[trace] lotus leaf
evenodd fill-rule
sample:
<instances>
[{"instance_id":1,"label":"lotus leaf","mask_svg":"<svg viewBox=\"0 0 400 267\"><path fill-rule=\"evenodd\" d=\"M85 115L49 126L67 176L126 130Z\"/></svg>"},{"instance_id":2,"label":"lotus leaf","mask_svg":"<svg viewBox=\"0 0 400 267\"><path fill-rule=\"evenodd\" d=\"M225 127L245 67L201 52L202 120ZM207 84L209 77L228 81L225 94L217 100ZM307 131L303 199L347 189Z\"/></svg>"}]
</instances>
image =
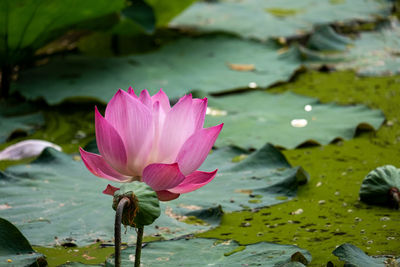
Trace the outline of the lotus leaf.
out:
<instances>
[{"instance_id":1,"label":"lotus leaf","mask_svg":"<svg viewBox=\"0 0 400 267\"><path fill-rule=\"evenodd\" d=\"M321 144L327 144L337 138L349 139L353 137L358 126L378 129L385 119L381 111L372 110L363 105L349 106L338 106L333 103L322 104L316 99L297 95L289 92L281 94L273 94L258 91L221 97L209 97L209 116L206 120L208 125L214 125L219 122L224 122L224 128L216 142L216 146L235 145L245 148L260 148L266 141L285 148L294 148L306 142Z\"/></svg>"},{"instance_id":2,"label":"lotus leaf","mask_svg":"<svg viewBox=\"0 0 400 267\"><path fill-rule=\"evenodd\" d=\"M400 169L397 168L391 165L386 165L377 168L369 173L367 175L363 180L359 194L362 201L369 204L386 205L399 205L393 202L396 201L392 198L392 194L398 194L398 198L400 196L399 192L400 188Z\"/></svg>"},{"instance_id":3,"label":"lotus leaf","mask_svg":"<svg viewBox=\"0 0 400 267\"><path fill-rule=\"evenodd\" d=\"M389 25L382 26L378 31L368 32L362 32L359 37L353 40L344 36L339 35L327 26L321 27L314 33L310 37L309 47L300 49L307 60L306 62L312 66L317 65L326 64L339 70L346 70L348 69L356 71L359 75L369 76L392 75L400 73L400 25L395 21ZM338 53L332 53L333 48Z\"/></svg>"},{"instance_id":4,"label":"lotus leaf","mask_svg":"<svg viewBox=\"0 0 400 267\"><path fill-rule=\"evenodd\" d=\"M344 266L353 267L362 267L366 266L371 267L378 267L397 266L400 262L393 258L387 258L382 256L380 257L371 257L365 254L362 250L355 246L351 244L345 243L340 246L333 251L333 254L341 260L346 262Z\"/></svg>"},{"instance_id":5,"label":"lotus leaf","mask_svg":"<svg viewBox=\"0 0 400 267\"><path fill-rule=\"evenodd\" d=\"M231 0L225 0L223 1L213 1L197 2L190 7L171 22L170 26L176 28L193 28L202 32L230 32L246 38L251 38L265 41L272 37L288 37L306 33L312 31L314 25L325 24L330 24L336 22L343 22L356 19L370 21L380 16L385 17L391 13L392 1L357 0L334 2L330 0L305 0L301 1L293 0L272 0L268 1L258 0L245 0L241 1Z\"/></svg>"},{"instance_id":6,"label":"lotus leaf","mask_svg":"<svg viewBox=\"0 0 400 267\"><path fill-rule=\"evenodd\" d=\"M8 221L0 217L0 266L38 266L38 261L45 264L44 256L41 254L35 252L31 246L28 241L16 227Z\"/></svg>"},{"instance_id":7,"label":"lotus leaf","mask_svg":"<svg viewBox=\"0 0 400 267\"><path fill-rule=\"evenodd\" d=\"M257 87L266 87L279 81L287 81L300 65L300 60L296 51L292 50L280 55L277 47L274 43L262 44L250 41L246 41L231 37L213 36L198 38L184 38L168 44L157 51L146 54L115 58L97 58L73 56L55 60L49 64L22 72L19 80L14 88L30 99L45 98L48 103L55 104L69 98L82 97L90 97L107 103L119 88L127 89L131 85L138 91L147 88L152 95L162 88L170 98L177 98L193 90L199 90L207 92L222 92L240 88ZM236 67L244 65L253 65L252 70L242 71Z\"/></svg>"},{"instance_id":8,"label":"lotus leaf","mask_svg":"<svg viewBox=\"0 0 400 267\"><path fill-rule=\"evenodd\" d=\"M226 241L211 239L194 238L196 239L185 239L148 243L143 249L141 263L144 266L235 266L272 266L276 267L291 266L306 266L302 264L291 264L291 257L294 253L299 252L303 254L309 263L311 260L311 255L306 251L295 246L287 245L281 245L263 242L245 246L241 246L232 240ZM129 247L121 252L122 266L128 266L133 264L132 257L135 253L135 247ZM107 260L106 266L114 266L113 257ZM195 251L196 256L192 257Z\"/></svg>"},{"instance_id":9,"label":"lotus leaf","mask_svg":"<svg viewBox=\"0 0 400 267\"><path fill-rule=\"evenodd\" d=\"M50 0L4 0L0 2L0 41L0 65L6 64L11 65L18 63L27 57L32 55L36 50L61 33L67 28L80 22L102 16L122 9L124 5L124 0L118 0L113 1L105 0L85 0L87 1L71 0L54 1Z\"/></svg>"},{"instance_id":10,"label":"lotus leaf","mask_svg":"<svg viewBox=\"0 0 400 267\"><path fill-rule=\"evenodd\" d=\"M88 172L82 161L48 147L37 160L30 164L10 167L0 174L0 205L7 205L8 209L0 209L0 215L16 224L33 244L44 246L69 242L85 245L97 240L111 240L113 233L113 223L115 214L111 208L112 197L101 194L108 181L99 179ZM300 168L292 168L282 154L271 145L267 145L263 148L251 154L238 163L231 160L245 154L243 150L231 148L222 148L214 151L202 166L203 170L219 168L218 176L202 189L180 197L176 200L161 204L162 216L144 230L147 235L156 234L165 238L169 238L209 229L219 223L223 211L238 211L244 209L251 209L281 203L290 199L296 194L297 186L307 180L307 174ZM128 241L135 241L135 231L128 231L124 238Z\"/></svg>"}]
</instances>

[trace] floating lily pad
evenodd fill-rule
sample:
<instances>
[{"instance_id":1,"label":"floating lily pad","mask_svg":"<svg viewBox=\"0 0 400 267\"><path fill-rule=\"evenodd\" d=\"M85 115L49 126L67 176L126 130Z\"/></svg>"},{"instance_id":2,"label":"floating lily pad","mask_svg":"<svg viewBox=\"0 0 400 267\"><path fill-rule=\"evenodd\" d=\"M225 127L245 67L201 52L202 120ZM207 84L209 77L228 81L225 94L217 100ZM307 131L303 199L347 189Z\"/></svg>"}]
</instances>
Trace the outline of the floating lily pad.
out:
<instances>
[{"instance_id":1,"label":"floating lily pad","mask_svg":"<svg viewBox=\"0 0 400 267\"><path fill-rule=\"evenodd\" d=\"M5 0L0 2L0 39L5 41L0 43L0 65L5 64L16 64L27 56L31 56L35 51L47 42L61 33L67 28L83 21L99 17L122 9L124 5L124 0L108 1L110 0L90 0L86 1L72 0L64 0L60 1L44 0L35 1L29 0Z\"/></svg>"},{"instance_id":2,"label":"floating lily pad","mask_svg":"<svg viewBox=\"0 0 400 267\"><path fill-rule=\"evenodd\" d=\"M0 217L0 265L3 266L45 266L45 261L43 255L35 252L31 246L28 241L16 227L8 221Z\"/></svg>"},{"instance_id":3,"label":"floating lily pad","mask_svg":"<svg viewBox=\"0 0 400 267\"><path fill-rule=\"evenodd\" d=\"M346 263L345 266L354 267L362 267L366 266L371 267L377 267L398 266L400 261L393 258L386 257L382 256L378 257L371 257L365 254L362 250L355 246L351 244L345 243L340 246L333 251L333 254Z\"/></svg>"},{"instance_id":4,"label":"floating lily pad","mask_svg":"<svg viewBox=\"0 0 400 267\"><path fill-rule=\"evenodd\" d=\"M319 0L305 0L301 1L291 0L272 0L268 1L258 0L246 0L242 1L228 0L218 1L197 2L190 7L171 22L170 26L176 28L193 28L202 32L210 32L219 31L230 32L246 38L252 38L260 40L266 40L272 37L287 37L306 33L312 31L314 25L355 20L373 20L378 16L385 17L389 15L392 5L391 1L359 0L343 1Z\"/></svg>"},{"instance_id":5,"label":"floating lily pad","mask_svg":"<svg viewBox=\"0 0 400 267\"><path fill-rule=\"evenodd\" d=\"M302 253L309 263L311 260L311 255L306 251L295 246L287 245L281 245L263 242L245 246L241 246L233 241L225 241L210 239L195 238L187 240L186 239L148 243L142 250L141 265L146 266L272 266L306 266L302 264L298 265L284 265L290 264L292 255L298 252ZM122 266L129 266L134 263L135 247L129 247L121 252ZM111 258L107 260L106 266L114 266L114 259Z\"/></svg>"},{"instance_id":6,"label":"floating lily pad","mask_svg":"<svg viewBox=\"0 0 400 267\"><path fill-rule=\"evenodd\" d=\"M32 134L35 130L44 124L44 119L41 113L37 112L37 108L36 108L31 105L26 103L22 104L17 104L1 103L0 108L0 143L5 142L12 134L16 132L28 134Z\"/></svg>"},{"instance_id":7,"label":"floating lily pad","mask_svg":"<svg viewBox=\"0 0 400 267\"><path fill-rule=\"evenodd\" d=\"M379 167L369 173L363 180L359 194L362 201L369 204L384 205L399 206L400 188L400 169L397 168L391 165L384 165L386 166ZM395 199L397 194L397 200Z\"/></svg>"},{"instance_id":8,"label":"floating lily pad","mask_svg":"<svg viewBox=\"0 0 400 267\"><path fill-rule=\"evenodd\" d=\"M361 33L358 38L353 40L335 33L328 26L320 27L311 37L309 47L313 49L302 48L303 53L310 65L321 64L326 64L340 70L355 70L358 74L367 76L392 75L400 73L400 26L396 21L391 24L383 27L377 31ZM337 53L332 53L332 48L342 48L337 50ZM331 31L328 37L327 31Z\"/></svg>"},{"instance_id":9,"label":"floating lily pad","mask_svg":"<svg viewBox=\"0 0 400 267\"><path fill-rule=\"evenodd\" d=\"M9 167L4 173L0 173L0 203L4 208L0 209L0 215L16 224L33 244L44 246L69 242L85 245L97 240L111 240L113 235L114 212L111 207L112 197L101 194L108 181L93 176L80 161L73 160L71 156L49 148L32 164ZM291 167L282 154L271 145L268 145L239 162L232 162L232 159L243 154L243 150L228 148L220 149L213 152L202 166L202 170L212 170L219 168L218 176L203 188L189 194L185 194L173 201L162 203L162 216L144 230L146 235L155 234L164 238L169 238L205 230L218 225L223 211L227 212L268 206L290 200L296 193L297 186L307 181L307 175L302 169ZM124 236L127 241L132 242L135 238L135 232L131 230Z\"/></svg>"},{"instance_id":10,"label":"floating lily pad","mask_svg":"<svg viewBox=\"0 0 400 267\"><path fill-rule=\"evenodd\" d=\"M244 94L226 96L218 98L209 98L209 113L215 116L209 116L206 121L208 125L214 125L218 122L224 122L224 128L216 142L216 146L235 145L245 148L260 148L266 141L285 148L294 148L306 142L321 144L327 144L337 138L348 139L353 137L358 126L378 129L384 120L383 112L376 110L372 110L363 105L349 106L340 106L333 104L322 104L316 99L302 96L291 93L273 94L258 91Z\"/></svg>"},{"instance_id":11,"label":"floating lily pad","mask_svg":"<svg viewBox=\"0 0 400 267\"><path fill-rule=\"evenodd\" d=\"M300 65L300 60L296 51L291 50L284 54L279 54L277 45L271 43L265 44L237 39L232 37L211 36L199 38L184 38L163 47L159 50L148 54L115 58L97 58L73 56L56 60L45 66L37 67L21 73L18 83L14 84L14 90L18 90L26 97L30 99L45 98L48 103L55 104L68 98L79 97L90 97L107 103L115 93L118 88L127 88L131 86L138 90L147 88L152 94L163 88L170 98L177 98L192 90L200 90L206 92L221 92L240 88L257 87L266 87L279 81L286 81ZM252 65L251 69L243 70L242 65Z\"/></svg>"},{"instance_id":12,"label":"floating lily pad","mask_svg":"<svg viewBox=\"0 0 400 267\"><path fill-rule=\"evenodd\" d=\"M83 165L82 161L76 161L70 156L48 147L37 160L28 165L19 165L8 168L6 172L0 174L0 202L5 208L0 210L0 216L13 222L34 245L47 245L67 243L76 243L86 245L98 239L110 240L113 232L113 219L114 213L111 207L113 199L101 193L108 183L89 174Z\"/></svg>"}]
</instances>

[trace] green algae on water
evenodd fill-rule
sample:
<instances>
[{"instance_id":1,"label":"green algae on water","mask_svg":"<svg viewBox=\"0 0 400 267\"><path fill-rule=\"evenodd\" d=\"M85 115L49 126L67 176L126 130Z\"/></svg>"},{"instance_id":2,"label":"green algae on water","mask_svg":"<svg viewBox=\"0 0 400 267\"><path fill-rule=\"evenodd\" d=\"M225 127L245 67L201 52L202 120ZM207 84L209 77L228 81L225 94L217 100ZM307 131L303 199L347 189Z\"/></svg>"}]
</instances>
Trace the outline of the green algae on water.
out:
<instances>
[{"instance_id":1,"label":"green algae on water","mask_svg":"<svg viewBox=\"0 0 400 267\"><path fill-rule=\"evenodd\" d=\"M400 247L398 225L400 221L400 212L391 209L366 205L358 200L358 194L362 180L369 171L381 165L390 164L400 167L400 123L397 118L400 118L400 94L398 90L400 76L384 77L359 77L351 72L322 73L315 71L309 71L297 76L294 81L271 88L270 92L278 93L289 90L296 93L319 98L324 103L333 101L345 105L360 103L382 110L387 118L386 123L376 132L359 130L356 138L346 141L338 141L326 146L308 147L282 151L291 164L302 166L310 175L310 182L299 189L297 198L288 202L259 210L224 214L220 226L209 232L197 234L202 237L225 238L229 237L244 245L264 241L282 244L292 244L308 250L314 256L310 266L325 266L329 260L341 267L341 263L331 254L335 247L345 242L352 243L371 255L399 255ZM241 225L247 223L250 217L252 219L245 229Z\"/></svg>"}]
</instances>

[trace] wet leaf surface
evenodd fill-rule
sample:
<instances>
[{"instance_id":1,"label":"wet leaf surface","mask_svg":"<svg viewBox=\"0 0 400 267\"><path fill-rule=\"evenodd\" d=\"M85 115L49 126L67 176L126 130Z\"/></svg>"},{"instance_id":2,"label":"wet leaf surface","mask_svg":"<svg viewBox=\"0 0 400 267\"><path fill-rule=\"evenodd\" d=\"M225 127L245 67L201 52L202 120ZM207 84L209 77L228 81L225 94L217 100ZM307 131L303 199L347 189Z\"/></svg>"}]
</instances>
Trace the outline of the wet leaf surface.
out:
<instances>
[{"instance_id":1,"label":"wet leaf surface","mask_svg":"<svg viewBox=\"0 0 400 267\"><path fill-rule=\"evenodd\" d=\"M394 258L386 257L371 257L366 254L359 248L351 244L345 243L340 246L333 251L333 254L346 263L346 267L348 265L354 267L361 267L365 266L376 267L380 267L397 266L400 262Z\"/></svg>"},{"instance_id":2,"label":"wet leaf surface","mask_svg":"<svg viewBox=\"0 0 400 267\"><path fill-rule=\"evenodd\" d=\"M339 35L327 26L320 27L316 32L312 34L309 45L310 50L305 48L301 49L308 62L312 66L316 64L325 64L339 70L352 70L363 76L386 76L400 73L400 27L398 21L394 20L382 26L376 31L368 31L360 33L356 38L351 39L347 37ZM336 53L332 53L332 50L336 50Z\"/></svg>"},{"instance_id":3,"label":"wet leaf surface","mask_svg":"<svg viewBox=\"0 0 400 267\"><path fill-rule=\"evenodd\" d=\"M351 106L339 106L332 103L322 104L316 99L302 96L291 93L275 94L260 92L252 92L241 94L225 96L220 98L209 98L209 107L214 110L225 111L224 116L213 115L207 117L207 125L211 126L219 122L224 122L224 128L216 142L217 146L235 145L245 148L260 148L266 141L281 147L294 148L306 142L324 145L338 138L345 139L351 139L354 135L358 126L362 125L371 129L378 129L385 119L380 110L372 110L363 105Z\"/></svg>"},{"instance_id":4,"label":"wet leaf surface","mask_svg":"<svg viewBox=\"0 0 400 267\"><path fill-rule=\"evenodd\" d=\"M186 239L149 243L143 248L142 253L141 265L146 266L205 266L209 265L218 266L292 266L306 266L304 265L284 265L291 262L291 256L299 251L304 255L308 262L311 261L311 255L306 251L295 246L285 245L280 245L264 242L245 246L241 246L237 243L233 241L226 241L211 239L196 238L187 240ZM135 251L135 247L129 247L121 252L122 266L128 266L133 264ZM108 259L106 266L114 266L113 259ZM196 257L192 257L195 251Z\"/></svg>"},{"instance_id":5,"label":"wet leaf surface","mask_svg":"<svg viewBox=\"0 0 400 267\"><path fill-rule=\"evenodd\" d=\"M20 135L27 135L31 134L38 128L44 124L44 120L43 115L39 112L37 107L28 103L18 103L15 101L10 101L7 103L1 102L0 109L0 143L5 142L13 133L17 133Z\"/></svg>"},{"instance_id":6,"label":"wet leaf surface","mask_svg":"<svg viewBox=\"0 0 400 267\"><path fill-rule=\"evenodd\" d=\"M178 28L188 28L197 30L203 32L219 32L221 31L233 33L246 38L252 38L264 41L272 37L287 37L306 33L312 31L314 25L323 24L327 24L352 20L356 18L359 20L372 20L379 15L383 17L389 14L392 5L391 1L358 0L334 2L329 0L308 0L304 1L288 0L274 0L270 1L254 0L237 1L233 0L227 0L223 1L200 1L194 4L171 22L170 26Z\"/></svg>"},{"instance_id":7,"label":"wet leaf surface","mask_svg":"<svg viewBox=\"0 0 400 267\"><path fill-rule=\"evenodd\" d=\"M38 159L30 164L10 167L0 175L0 203L10 208L0 209L0 215L15 223L34 245L46 246L55 244L60 245L66 243L85 245L98 240L112 240L114 212L111 208L112 198L101 193L107 184L106 180L100 179L89 173L81 161L63 153L52 149L46 149ZM287 201L294 196L298 185L306 182L307 174L301 169L291 167L279 151L267 144L263 149L255 152L241 162L232 163L231 158L244 153L240 150L227 148L215 151L201 168L209 171L219 167L218 177L213 182L206 186L207 190L199 190L162 205L162 216L146 229L146 234L164 238L170 238L199 231L203 231L219 224L223 210L227 212L257 208ZM134 231L129 231L125 237L127 241L133 241L135 237Z\"/></svg>"},{"instance_id":8,"label":"wet leaf surface","mask_svg":"<svg viewBox=\"0 0 400 267\"><path fill-rule=\"evenodd\" d=\"M22 72L18 83L14 84L14 90L18 91L29 99L36 99L42 97L50 104L55 104L70 98L88 97L105 103L109 101L117 89L132 86L138 91L147 88L152 95L162 87L170 98L177 98L191 91L196 90L207 92L221 92L250 87L266 87L279 81L287 81L296 69L300 67L300 61L296 52L291 50L284 54L279 54L277 46L273 43L261 44L256 42L237 39L232 37L214 36L198 38L182 38L166 45L159 50L147 54L123 57L99 58L76 56L55 59L50 64ZM230 69L227 63L255 65L253 71L238 71Z\"/></svg>"}]
</instances>

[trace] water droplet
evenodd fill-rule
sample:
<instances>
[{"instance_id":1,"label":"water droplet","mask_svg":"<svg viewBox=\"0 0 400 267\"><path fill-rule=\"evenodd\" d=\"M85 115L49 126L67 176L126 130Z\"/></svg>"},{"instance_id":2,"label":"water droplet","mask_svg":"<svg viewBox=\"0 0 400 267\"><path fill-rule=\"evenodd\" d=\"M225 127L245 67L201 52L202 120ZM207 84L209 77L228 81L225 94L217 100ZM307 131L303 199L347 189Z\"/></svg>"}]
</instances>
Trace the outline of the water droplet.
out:
<instances>
[{"instance_id":1,"label":"water droplet","mask_svg":"<svg viewBox=\"0 0 400 267\"><path fill-rule=\"evenodd\" d=\"M312 106L310 105L305 105L304 110L308 112L312 110Z\"/></svg>"},{"instance_id":2,"label":"water droplet","mask_svg":"<svg viewBox=\"0 0 400 267\"><path fill-rule=\"evenodd\" d=\"M258 87L257 83L255 82L250 82L248 85L248 87L253 89Z\"/></svg>"},{"instance_id":3,"label":"water droplet","mask_svg":"<svg viewBox=\"0 0 400 267\"><path fill-rule=\"evenodd\" d=\"M207 107L206 112L207 115L216 116L225 116L227 115L227 111L223 110L215 109L216 108Z\"/></svg>"},{"instance_id":4,"label":"water droplet","mask_svg":"<svg viewBox=\"0 0 400 267\"><path fill-rule=\"evenodd\" d=\"M309 122L305 119L293 119L291 122L291 126L293 127L300 128L305 127L308 123Z\"/></svg>"}]
</instances>

